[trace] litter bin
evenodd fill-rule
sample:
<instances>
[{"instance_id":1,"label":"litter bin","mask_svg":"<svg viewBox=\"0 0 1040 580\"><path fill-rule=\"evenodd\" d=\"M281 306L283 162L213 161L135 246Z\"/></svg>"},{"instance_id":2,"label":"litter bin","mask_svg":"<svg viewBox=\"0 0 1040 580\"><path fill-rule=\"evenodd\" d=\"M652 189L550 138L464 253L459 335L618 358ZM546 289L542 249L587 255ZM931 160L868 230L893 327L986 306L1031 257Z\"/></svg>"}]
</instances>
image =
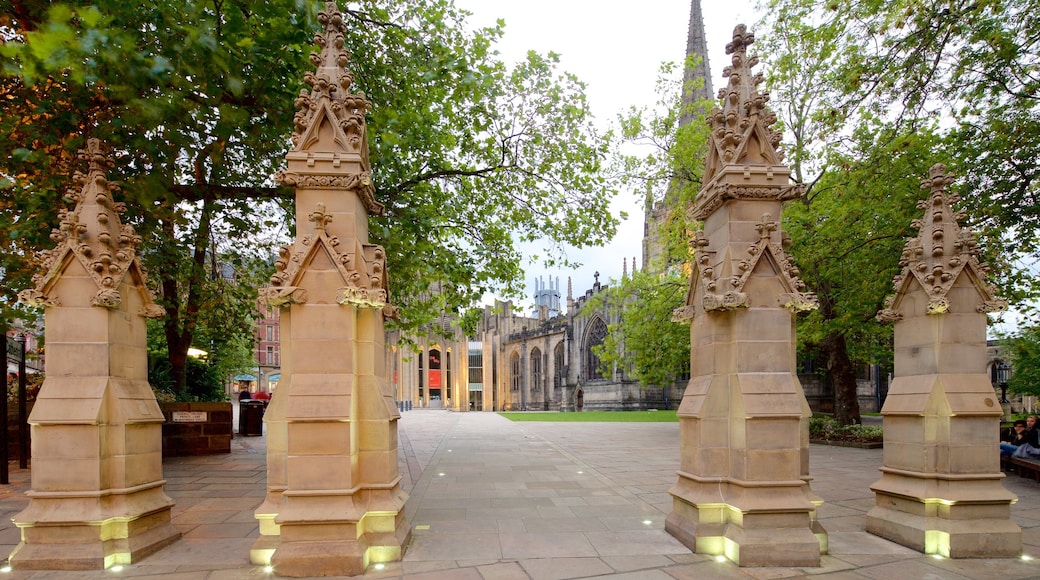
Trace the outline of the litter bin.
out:
<instances>
[{"instance_id":1,"label":"litter bin","mask_svg":"<svg viewBox=\"0 0 1040 580\"><path fill-rule=\"evenodd\" d=\"M263 418L265 406L263 401L253 400L246 400L239 403L240 408L239 419L239 436L261 436L263 433Z\"/></svg>"}]
</instances>

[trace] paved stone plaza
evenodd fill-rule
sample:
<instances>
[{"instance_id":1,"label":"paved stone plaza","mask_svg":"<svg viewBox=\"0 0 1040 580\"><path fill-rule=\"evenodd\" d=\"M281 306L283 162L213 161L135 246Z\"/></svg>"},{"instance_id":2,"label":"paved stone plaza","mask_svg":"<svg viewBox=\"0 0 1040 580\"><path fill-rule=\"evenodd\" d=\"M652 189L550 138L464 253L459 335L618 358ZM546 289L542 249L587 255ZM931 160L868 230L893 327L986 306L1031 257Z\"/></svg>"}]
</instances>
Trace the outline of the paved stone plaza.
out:
<instances>
[{"instance_id":1,"label":"paved stone plaza","mask_svg":"<svg viewBox=\"0 0 1040 580\"><path fill-rule=\"evenodd\" d=\"M1040 561L1005 559L939 560L865 533L865 514L875 501L869 486L879 478L882 451L811 445L812 489L825 500L818 515L830 538L830 555L823 556L821 568L742 568L692 553L664 531L678 459L679 427L677 423L513 423L495 414L419 410L403 413L400 423L400 465L404 489L411 495L406 510L413 537L402 562L389 563L383 571L369 570L365 578L466 579L559 579L607 576L632 579L705 578L974 578L987 580L1040 577ZM183 535L180 541L118 572L13 572L0 577L93 579L104 577L203 579L268 578L262 568L249 564L249 550L258 536L258 525L253 513L265 495L265 439L235 438L230 455L165 460L166 492L176 501L172 522ZM1020 499L1011 507L1014 521L1022 527L1025 552L1040 555L1040 488L1031 480L1012 475L1004 483ZM28 471L12 469L12 486L0 486L0 547L5 555L18 544L18 532L9 519L27 505Z\"/></svg>"}]
</instances>

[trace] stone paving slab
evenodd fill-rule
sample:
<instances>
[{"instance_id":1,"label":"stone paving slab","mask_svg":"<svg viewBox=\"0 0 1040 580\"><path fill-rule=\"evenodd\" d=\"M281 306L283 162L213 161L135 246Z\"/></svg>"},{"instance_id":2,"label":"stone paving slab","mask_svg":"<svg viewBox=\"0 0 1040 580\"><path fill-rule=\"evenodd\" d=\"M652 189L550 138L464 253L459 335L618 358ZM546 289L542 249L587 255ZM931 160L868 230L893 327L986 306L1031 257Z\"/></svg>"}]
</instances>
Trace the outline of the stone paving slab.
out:
<instances>
[{"instance_id":1,"label":"stone paving slab","mask_svg":"<svg viewBox=\"0 0 1040 580\"><path fill-rule=\"evenodd\" d=\"M1040 563L1015 559L947 560L930 557L864 532L865 513L875 503L868 487L878 479L883 451L811 445L812 489L825 501L817 515L830 536L831 554L823 557L819 568L743 568L691 552L663 530L671 503L667 490L675 483L678 464L678 423L513 423L496 414L416 410L401 414L399 463L404 489L411 495L405 511L413 536L403 560L366 573L364 578L405 578L421 580L562 580L574 578L656 579L715 578L763 579L800 578L842 579L895 578L999 580L1040 577ZM259 532L253 513L264 497L266 476L264 437L234 438L230 455L166 459L164 466L168 494L176 501L172 522L184 535L180 541L118 572L118 577L175 580L264 579L271 575L248 562L249 549ZM1015 522L1022 526L1025 549L1040 554L1040 489L1034 481L1011 474L1004 483L1020 500L1011 508ZM7 554L17 546L18 531L10 519L28 504L29 471L12 468L10 486L0 486L0 552ZM102 572L14 571L0 578L91 580L111 575Z\"/></svg>"}]
</instances>

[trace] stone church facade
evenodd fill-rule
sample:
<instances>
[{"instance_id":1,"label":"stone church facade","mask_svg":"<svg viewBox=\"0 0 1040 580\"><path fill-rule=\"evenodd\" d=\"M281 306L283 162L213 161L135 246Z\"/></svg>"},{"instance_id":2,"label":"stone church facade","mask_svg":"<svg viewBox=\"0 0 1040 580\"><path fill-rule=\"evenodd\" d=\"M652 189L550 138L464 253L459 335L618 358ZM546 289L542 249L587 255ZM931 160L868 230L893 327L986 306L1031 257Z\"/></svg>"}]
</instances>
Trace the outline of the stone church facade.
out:
<instances>
[{"instance_id":1,"label":"stone church facade","mask_svg":"<svg viewBox=\"0 0 1040 580\"><path fill-rule=\"evenodd\" d=\"M485 307L475 337L465 337L450 317L445 316L423 333L405 338L395 331L387 334L386 375L399 400L408 408L444 408L459 411L558 411L662 409L676 408L685 382L662 387L641 387L623 367L603 373L593 348L604 341L609 325L616 322L620 312L606 308L594 309L587 305L594 294L607 290L597 277L593 287L575 300L568 285L565 311L560 310L559 282L538 283L535 312L528 316L517 310L510 300Z\"/></svg>"}]
</instances>

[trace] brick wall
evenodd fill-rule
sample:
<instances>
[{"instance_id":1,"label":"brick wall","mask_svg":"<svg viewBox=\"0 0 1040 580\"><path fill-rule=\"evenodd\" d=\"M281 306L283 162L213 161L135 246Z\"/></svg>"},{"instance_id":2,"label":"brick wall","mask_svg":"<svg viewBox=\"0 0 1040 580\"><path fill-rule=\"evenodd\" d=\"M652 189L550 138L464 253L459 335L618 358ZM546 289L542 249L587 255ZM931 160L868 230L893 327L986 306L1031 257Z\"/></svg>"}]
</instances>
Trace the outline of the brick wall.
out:
<instances>
[{"instance_id":1,"label":"brick wall","mask_svg":"<svg viewBox=\"0 0 1040 580\"><path fill-rule=\"evenodd\" d=\"M162 425L163 457L219 454L230 453L230 446L232 435L232 406L230 402L224 403L160 403L166 422ZM206 422L174 422L173 412L190 413L205 413Z\"/></svg>"}]
</instances>

